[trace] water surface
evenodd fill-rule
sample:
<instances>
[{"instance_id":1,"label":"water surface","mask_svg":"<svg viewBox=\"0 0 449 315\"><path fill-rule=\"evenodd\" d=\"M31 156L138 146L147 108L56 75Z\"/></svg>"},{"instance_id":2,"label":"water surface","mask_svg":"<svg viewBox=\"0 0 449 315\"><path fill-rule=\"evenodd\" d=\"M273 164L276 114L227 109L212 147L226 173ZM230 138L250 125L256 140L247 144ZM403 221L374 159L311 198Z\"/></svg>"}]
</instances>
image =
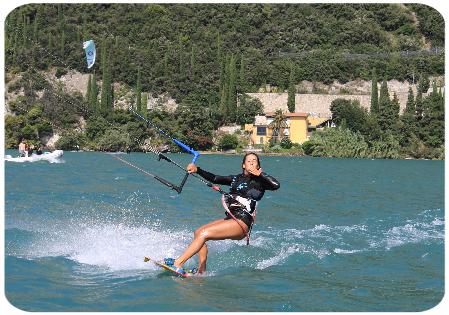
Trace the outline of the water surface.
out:
<instances>
[{"instance_id":1,"label":"water surface","mask_svg":"<svg viewBox=\"0 0 449 315\"><path fill-rule=\"evenodd\" d=\"M208 272L200 277L180 278L168 274L153 264L142 262L145 255L153 258L176 257L184 251L192 239L193 232L201 225L224 216L219 194L191 176L180 195L138 170L104 153L98 152L65 152L58 164L42 161L17 163L5 162L5 296L12 305L26 311L264 311L425 311L439 304L444 294L444 243L445 225L444 202L444 161L345 159L261 156L262 169L279 180L282 187L277 191L267 192L259 205L250 245L246 247L246 240L209 242ZM146 171L179 184L184 172L166 161L158 161L154 154L133 153L116 155ZM219 175L235 174L240 171L242 156L201 155L196 164ZM192 157L186 154L170 154L170 158L185 167ZM195 255L185 266L195 268L199 261ZM5 154L15 155L17 150L5 150Z\"/></svg>"}]
</instances>

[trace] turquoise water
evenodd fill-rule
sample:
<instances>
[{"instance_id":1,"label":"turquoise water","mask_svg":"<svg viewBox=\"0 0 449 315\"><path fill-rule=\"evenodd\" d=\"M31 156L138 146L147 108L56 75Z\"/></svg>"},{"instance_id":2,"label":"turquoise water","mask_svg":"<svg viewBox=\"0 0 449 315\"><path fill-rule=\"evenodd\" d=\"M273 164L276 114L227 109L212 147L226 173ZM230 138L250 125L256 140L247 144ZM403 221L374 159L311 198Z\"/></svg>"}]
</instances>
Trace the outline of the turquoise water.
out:
<instances>
[{"instance_id":1,"label":"turquoise water","mask_svg":"<svg viewBox=\"0 0 449 315\"><path fill-rule=\"evenodd\" d=\"M430 309L439 304L444 294L444 244L445 224L444 201L444 161L341 159L261 156L262 169L279 180L282 187L277 191L267 193L259 205L249 247L245 240L209 242L208 272L200 277L183 278L175 277L152 264L143 262L144 255L157 259L179 256L190 242L195 229L201 225L224 216L219 194L195 178L190 177L180 195L145 174L104 153L96 152L65 152L59 163L39 162L5 163L5 296L13 306L26 311L357 311L421 311ZM183 178L183 172L165 161L157 161L154 154L132 153L117 156L147 171L177 183ZM201 155L196 164L218 174L233 174L239 172L242 156ZM191 159L190 155L174 154L169 156L185 167ZM198 260L195 255L185 266L196 267ZM15 155L17 150L5 150L5 154Z\"/></svg>"}]
</instances>

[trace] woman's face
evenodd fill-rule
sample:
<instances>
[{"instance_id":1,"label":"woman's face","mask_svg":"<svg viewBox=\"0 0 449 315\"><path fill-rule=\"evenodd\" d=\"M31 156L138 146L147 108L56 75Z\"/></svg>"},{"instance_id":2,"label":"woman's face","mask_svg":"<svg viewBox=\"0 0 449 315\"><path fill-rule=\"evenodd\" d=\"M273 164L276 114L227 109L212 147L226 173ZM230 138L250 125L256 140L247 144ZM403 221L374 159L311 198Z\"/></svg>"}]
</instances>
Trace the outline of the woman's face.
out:
<instances>
[{"instance_id":1,"label":"woman's face","mask_svg":"<svg viewBox=\"0 0 449 315\"><path fill-rule=\"evenodd\" d=\"M249 154L245 159L245 160L242 166L243 169L245 174L249 174L251 170L258 169L259 169L258 160L257 156L253 155L254 154Z\"/></svg>"}]
</instances>

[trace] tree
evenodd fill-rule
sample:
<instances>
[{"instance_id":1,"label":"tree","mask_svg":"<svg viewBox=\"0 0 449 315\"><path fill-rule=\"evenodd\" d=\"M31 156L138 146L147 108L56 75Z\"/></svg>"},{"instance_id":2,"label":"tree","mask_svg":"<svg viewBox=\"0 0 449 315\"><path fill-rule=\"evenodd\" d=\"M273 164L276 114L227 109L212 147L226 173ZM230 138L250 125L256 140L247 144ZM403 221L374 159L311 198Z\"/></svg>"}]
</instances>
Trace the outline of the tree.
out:
<instances>
[{"instance_id":1,"label":"tree","mask_svg":"<svg viewBox=\"0 0 449 315\"><path fill-rule=\"evenodd\" d=\"M277 135L278 140L280 141L281 139L281 133L284 129L288 129L289 127L287 123L287 117L286 117L281 109L275 110L275 114L273 120L268 126L268 128L274 131L274 135Z\"/></svg>"},{"instance_id":2,"label":"tree","mask_svg":"<svg viewBox=\"0 0 449 315\"><path fill-rule=\"evenodd\" d=\"M232 135L228 134L225 134L220 140L218 147L219 149L224 150L231 150L237 148L238 144L238 139L237 135L233 134Z\"/></svg>"},{"instance_id":3,"label":"tree","mask_svg":"<svg viewBox=\"0 0 449 315\"><path fill-rule=\"evenodd\" d=\"M296 112L295 111L295 102L296 90L294 78L294 69L292 66L290 73L289 85L288 90L288 97L287 104L288 110L292 113Z\"/></svg>"},{"instance_id":4,"label":"tree","mask_svg":"<svg viewBox=\"0 0 449 315\"><path fill-rule=\"evenodd\" d=\"M410 86L409 89L408 97L405 110L404 114L405 113L409 113L407 114L415 115L416 108L415 107L415 103L413 90Z\"/></svg>"},{"instance_id":5,"label":"tree","mask_svg":"<svg viewBox=\"0 0 449 315\"><path fill-rule=\"evenodd\" d=\"M413 91L411 87L409 89L408 101L407 99L406 107L404 113L400 117L400 123L398 127L397 133L399 142L401 146L405 147L409 145L410 141L412 141L412 135L415 135L417 131L416 125L415 112L415 103Z\"/></svg>"},{"instance_id":6,"label":"tree","mask_svg":"<svg viewBox=\"0 0 449 315\"><path fill-rule=\"evenodd\" d=\"M101 109L107 109L111 107L112 98L111 94L112 92L111 87L112 79L110 73L111 68L110 67L110 59L109 55L107 60L103 66L103 76L102 81L101 98L100 103L101 101Z\"/></svg>"},{"instance_id":7,"label":"tree","mask_svg":"<svg viewBox=\"0 0 449 315\"><path fill-rule=\"evenodd\" d=\"M65 37L65 32L63 29L61 37L61 58L64 59L65 57L65 42L66 38Z\"/></svg>"},{"instance_id":8,"label":"tree","mask_svg":"<svg viewBox=\"0 0 449 315\"><path fill-rule=\"evenodd\" d=\"M445 121L444 98L437 90L436 82L434 82L433 87L433 91L424 99L423 106L422 129L421 131L423 139L427 146L437 148L444 145L445 133Z\"/></svg>"},{"instance_id":9,"label":"tree","mask_svg":"<svg viewBox=\"0 0 449 315\"><path fill-rule=\"evenodd\" d=\"M332 113L332 120L338 125L343 125L343 121L346 125L346 127L354 132L359 132L369 141L377 139L380 135L380 129L375 118L366 111L368 110L361 106L358 100L335 99L337 100L332 101L330 109Z\"/></svg>"},{"instance_id":10,"label":"tree","mask_svg":"<svg viewBox=\"0 0 449 315\"><path fill-rule=\"evenodd\" d=\"M242 94L246 93L246 82L245 73L244 62L244 58L243 54L242 54L240 62L239 80L238 85L238 91L241 95Z\"/></svg>"},{"instance_id":11,"label":"tree","mask_svg":"<svg viewBox=\"0 0 449 315\"><path fill-rule=\"evenodd\" d=\"M420 128L421 122L423 115L423 80L419 81L418 90L415 103L415 109L416 109L415 113L416 121L418 125L418 128Z\"/></svg>"},{"instance_id":12,"label":"tree","mask_svg":"<svg viewBox=\"0 0 449 315\"><path fill-rule=\"evenodd\" d=\"M257 98L253 98L243 93L240 97L240 105L237 109L237 122L239 125L252 124L254 121L256 115L262 115L264 112L264 107L261 101Z\"/></svg>"},{"instance_id":13,"label":"tree","mask_svg":"<svg viewBox=\"0 0 449 315\"><path fill-rule=\"evenodd\" d=\"M182 35L179 35L179 63L180 61L179 71L180 79L183 81L185 78L185 71L184 52L184 47L182 39Z\"/></svg>"},{"instance_id":14,"label":"tree","mask_svg":"<svg viewBox=\"0 0 449 315\"><path fill-rule=\"evenodd\" d=\"M94 72L92 76L92 80L91 89L89 93L89 100L88 102L89 106L88 106L94 113L98 111L99 107L98 94L98 87L96 83L96 74L94 69Z\"/></svg>"},{"instance_id":15,"label":"tree","mask_svg":"<svg viewBox=\"0 0 449 315\"><path fill-rule=\"evenodd\" d=\"M136 110L139 114L140 113L142 112L141 107L142 102L141 95L142 91L141 90L141 70L139 65L138 69L137 84L136 96L137 96L136 106Z\"/></svg>"},{"instance_id":16,"label":"tree","mask_svg":"<svg viewBox=\"0 0 449 315\"><path fill-rule=\"evenodd\" d=\"M379 103L378 86L377 79L376 68L373 68L372 75L372 88L371 105L370 109L371 115L375 115L379 114Z\"/></svg>"},{"instance_id":17,"label":"tree","mask_svg":"<svg viewBox=\"0 0 449 315\"><path fill-rule=\"evenodd\" d=\"M191 58L190 67L191 65L191 75L193 82L195 79L195 45L192 45Z\"/></svg>"},{"instance_id":18,"label":"tree","mask_svg":"<svg viewBox=\"0 0 449 315\"><path fill-rule=\"evenodd\" d=\"M144 117L146 120L148 117L148 108L147 110L148 97L146 92L144 92L142 96L142 101L141 112L140 112L143 118Z\"/></svg>"},{"instance_id":19,"label":"tree","mask_svg":"<svg viewBox=\"0 0 449 315\"><path fill-rule=\"evenodd\" d=\"M379 125L383 131L385 131L391 128L391 102L386 79L385 78L381 86L379 102L379 114L378 121Z\"/></svg>"},{"instance_id":20,"label":"tree","mask_svg":"<svg viewBox=\"0 0 449 315\"><path fill-rule=\"evenodd\" d=\"M117 151L115 152L124 151L126 147L126 146L130 144L130 139L124 134L114 129L110 129L106 131L104 135L99 138L98 145L102 150L109 151Z\"/></svg>"},{"instance_id":21,"label":"tree","mask_svg":"<svg viewBox=\"0 0 449 315\"><path fill-rule=\"evenodd\" d=\"M168 67L169 59L169 51L167 50L165 54L164 61L164 75L165 77L167 81L168 79L169 71Z\"/></svg>"},{"instance_id":22,"label":"tree","mask_svg":"<svg viewBox=\"0 0 449 315\"><path fill-rule=\"evenodd\" d=\"M236 84L237 77L236 64L235 57L231 56L229 67L229 85L227 101L227 114L229 121L233 123L236 122L237 101Z\"/></svg>"},{"instance_id":23,"label":"tree","mask_svg":"<svg viewBox=\"0 0 449 315\"><path fill-rule=\"evenodd\" d=\"M63 19L63 14L62 5L60 4L59 3L57 7L58 11L58 22L61 23Z\"/></svg>"}]
</instances>

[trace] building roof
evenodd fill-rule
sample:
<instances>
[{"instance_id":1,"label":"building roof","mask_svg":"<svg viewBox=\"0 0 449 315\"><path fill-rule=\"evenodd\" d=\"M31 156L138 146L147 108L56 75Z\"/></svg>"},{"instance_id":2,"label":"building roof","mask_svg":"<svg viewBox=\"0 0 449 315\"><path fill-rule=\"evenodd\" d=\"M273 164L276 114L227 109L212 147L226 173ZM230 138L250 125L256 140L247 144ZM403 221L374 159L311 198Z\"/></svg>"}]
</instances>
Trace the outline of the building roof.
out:
<instances>
[{"instance_id":1,"label":"building roof","mask_svg":"<svg viewBox=\"0 0 449 315\"><path fill-rule=\"evenodd\" d=\"M287 117L308 117L309 115L309 113L285 113L283 114ZM270 112L265 115L267 117L274 117L275 115L275 113L274 112Z\"/></svg>"}]
</instances>

